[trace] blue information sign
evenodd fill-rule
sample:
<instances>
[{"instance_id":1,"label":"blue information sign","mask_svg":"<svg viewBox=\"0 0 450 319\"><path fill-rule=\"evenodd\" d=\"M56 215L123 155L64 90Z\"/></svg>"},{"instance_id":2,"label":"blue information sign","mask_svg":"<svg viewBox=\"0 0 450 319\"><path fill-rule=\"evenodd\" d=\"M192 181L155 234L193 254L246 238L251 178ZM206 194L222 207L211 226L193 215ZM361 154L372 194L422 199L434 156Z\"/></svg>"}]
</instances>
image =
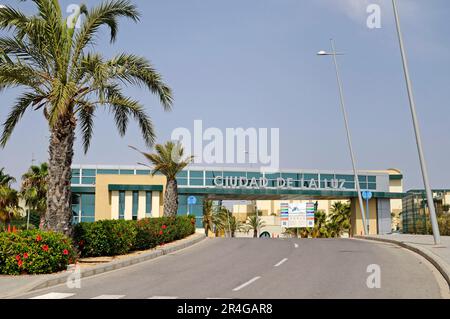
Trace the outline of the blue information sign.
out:
<instances>
[{"instance_id":1,"label":"blue information sign","mask_svg":"<svg viewBox=\"0 0 450 319\"><path fill-rule=\"evenodd\" d=\"M188 205L195 205L197 202L197 198L194 196L189 196L187 200Z\"/></svg>"}]
</instances>

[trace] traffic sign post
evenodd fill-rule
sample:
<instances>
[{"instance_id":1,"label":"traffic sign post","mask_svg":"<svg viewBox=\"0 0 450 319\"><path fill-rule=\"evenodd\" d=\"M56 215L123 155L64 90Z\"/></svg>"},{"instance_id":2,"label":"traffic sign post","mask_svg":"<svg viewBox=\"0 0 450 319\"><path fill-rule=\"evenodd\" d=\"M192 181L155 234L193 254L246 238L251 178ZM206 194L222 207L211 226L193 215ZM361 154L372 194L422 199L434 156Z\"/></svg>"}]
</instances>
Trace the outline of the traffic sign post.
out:
<instances>
[{"instance_id":1,"label":"traffic sign post","mask_svg":"<svg viewBox=\"0 0 450 319\"><path fill-rule=\"evenodd\" d=\"M197 198L194 196L190 196L187 198L188 210L187 215L189 215L192 211L192 205L195 205L197 202Z\"/></svg>"},{"instance_id":2,"label":"traffic sign post","mask_svg":"<svg viewBox=\"0 0 450 319\"><path fill-rule=\"evenodd\" d=\"M369 200L373 197L373 193L372 192L367 190L368 191L363 191L362 194L363 199L367 200L366 201L366 225L367 229L366 232L368 236L369 234L369 229L370 231L369 224L370 220L369 205Z\"/></svg>"}]
</instances>

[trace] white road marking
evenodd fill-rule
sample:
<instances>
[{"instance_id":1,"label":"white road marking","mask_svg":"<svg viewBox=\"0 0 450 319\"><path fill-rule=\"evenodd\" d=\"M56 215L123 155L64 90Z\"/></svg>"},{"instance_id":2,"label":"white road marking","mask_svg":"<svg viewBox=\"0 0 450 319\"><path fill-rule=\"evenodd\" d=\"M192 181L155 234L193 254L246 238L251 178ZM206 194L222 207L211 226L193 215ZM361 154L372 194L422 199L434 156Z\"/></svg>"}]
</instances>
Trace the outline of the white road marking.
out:
<instances>
[{"instance_id":1,"label":"white road marking","mask_svg":"<svg viewBox=\"0 0 450 319\"><path fill-rule=\"evenodd\" d=\"M285 258L278 263L274 265L274 267L278 267L284 263L289 259L287 258Z\"/></svg>"},{"instance_id":2,"label":"white road marking","mask_svg":"<svg viewBox=\"0 0 450 319\"><path fill-rule=\"evenodd\" d=\"M70 293L57 293L54 292L50 293L38 296L29 299L63 299L68 298L75 295L76 294Z\"/></svg>"},{"instance_id":3,"label":"white road marking","mask_svg":"<svg viewBox=\"0 0 450 319\"><path fill-rule=\"evenodd\" d=\"M247 286L251 284L261 278L260 276L257 276L243 284L233 289L233 291L238 291Z\"/></svg>"},{"instance_id":4,"label":"white road marking","mask_svg":"<svg viewBox=\"0 0 450 319\"><path fill-rule=\"evenodd\" d=\"M295 243L294 246L296 248L300 247L299 246L299 245Z\"/></svg>"},{"instance_id":5,"label":"white road marking","mask_svg":"<svg viewBox=\"0 0 450 319\"><path fill-rule=\"evenodd\" d=\"M90 299L111 299L109 300L116 299L120 299L126 296L124 295L100 295L98 296Z\"/></svg>"},{"instance_id":6,"label":"white road marking","mask_svg":"<svg viewBox=\"0 0 450 319\"><path fill-rule=\"evenodd\" d=\"M155 296L148 298L149 299L176 299L179 297L171 296Z\"/></svg>"}]
</instances>

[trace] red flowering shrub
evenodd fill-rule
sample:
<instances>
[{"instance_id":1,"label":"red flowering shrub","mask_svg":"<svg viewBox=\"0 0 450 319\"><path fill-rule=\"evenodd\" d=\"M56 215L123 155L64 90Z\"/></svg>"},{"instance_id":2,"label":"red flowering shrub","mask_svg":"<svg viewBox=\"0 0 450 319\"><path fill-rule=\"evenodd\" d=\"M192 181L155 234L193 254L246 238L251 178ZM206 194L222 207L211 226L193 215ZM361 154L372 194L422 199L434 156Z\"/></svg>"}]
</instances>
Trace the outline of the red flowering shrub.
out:
<instances>
[{"instance_id":1,"label":"red flowering shrub","mask_svg":"<svg viewBox=\"0 0 450 319\"><path fill-rule=\"evenodd\" d=\"M195 232L195 224L191 222L196 219L191 216L178 216L174 217L148 218L137 221L113 220L100 221L92 223L82 223L75 226L75 240L82 257L109 256L126 254L134 250L144 250L153 248L159 245L187 237Z\"/></svg>"},{"instance_id":2,"label":"red flowering shrub","mask_svg":"<svg viewBox=\"0 0 450 319\"><path fill-rule=\"evenodd\" d=\"M134 245L134 250L144 250L153 248L157 246L187 237L195 232L195 225L191 224L192 216L178 216L174 217L149 218L140 220L136 222L136 227L137 233Z\"/></svg>"},{"instance_id":3,"label":"red flowering shrub","mask_svg":"<svg viewBox=\"0 0 450 319\"><path fill-rule=\"evenodd\" d=\"M47 232L36 230L20 231L14 233L0 233L0 274L14 275L27 274L47 274L65 270L71 261L75 261L77 257L74 249L70 244L70 240L62 234L51 232Z\"/></svg>"}]
</instances>

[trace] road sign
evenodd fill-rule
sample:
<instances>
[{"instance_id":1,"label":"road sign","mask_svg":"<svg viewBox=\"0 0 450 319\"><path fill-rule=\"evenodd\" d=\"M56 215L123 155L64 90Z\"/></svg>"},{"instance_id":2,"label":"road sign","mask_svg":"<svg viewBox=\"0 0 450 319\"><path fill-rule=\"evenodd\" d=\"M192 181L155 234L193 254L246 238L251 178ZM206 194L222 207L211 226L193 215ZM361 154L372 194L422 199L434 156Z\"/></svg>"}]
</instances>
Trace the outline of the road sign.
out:
<instances>
[{"instance_id":1,"label":"road sign","mask_svg":"<svg viewBox=\"0 0 450 319\"><path fill-rule=\"evenodd\" d=\"M362 194L363 199L368 200L369 200L373 197L373 193L370 191L363 191Z\"/></svg>"},{"instance_id":2,"label":"road sign","mask_svg":"<svg viewBox=\"0 0 450 319\"><path fill-rule=\"evenodd\" d=\"M188 206L189 205L195 205L197 202L197 198L194 196L189 196L187 199Z\"/></svg>"}]
</instances>

